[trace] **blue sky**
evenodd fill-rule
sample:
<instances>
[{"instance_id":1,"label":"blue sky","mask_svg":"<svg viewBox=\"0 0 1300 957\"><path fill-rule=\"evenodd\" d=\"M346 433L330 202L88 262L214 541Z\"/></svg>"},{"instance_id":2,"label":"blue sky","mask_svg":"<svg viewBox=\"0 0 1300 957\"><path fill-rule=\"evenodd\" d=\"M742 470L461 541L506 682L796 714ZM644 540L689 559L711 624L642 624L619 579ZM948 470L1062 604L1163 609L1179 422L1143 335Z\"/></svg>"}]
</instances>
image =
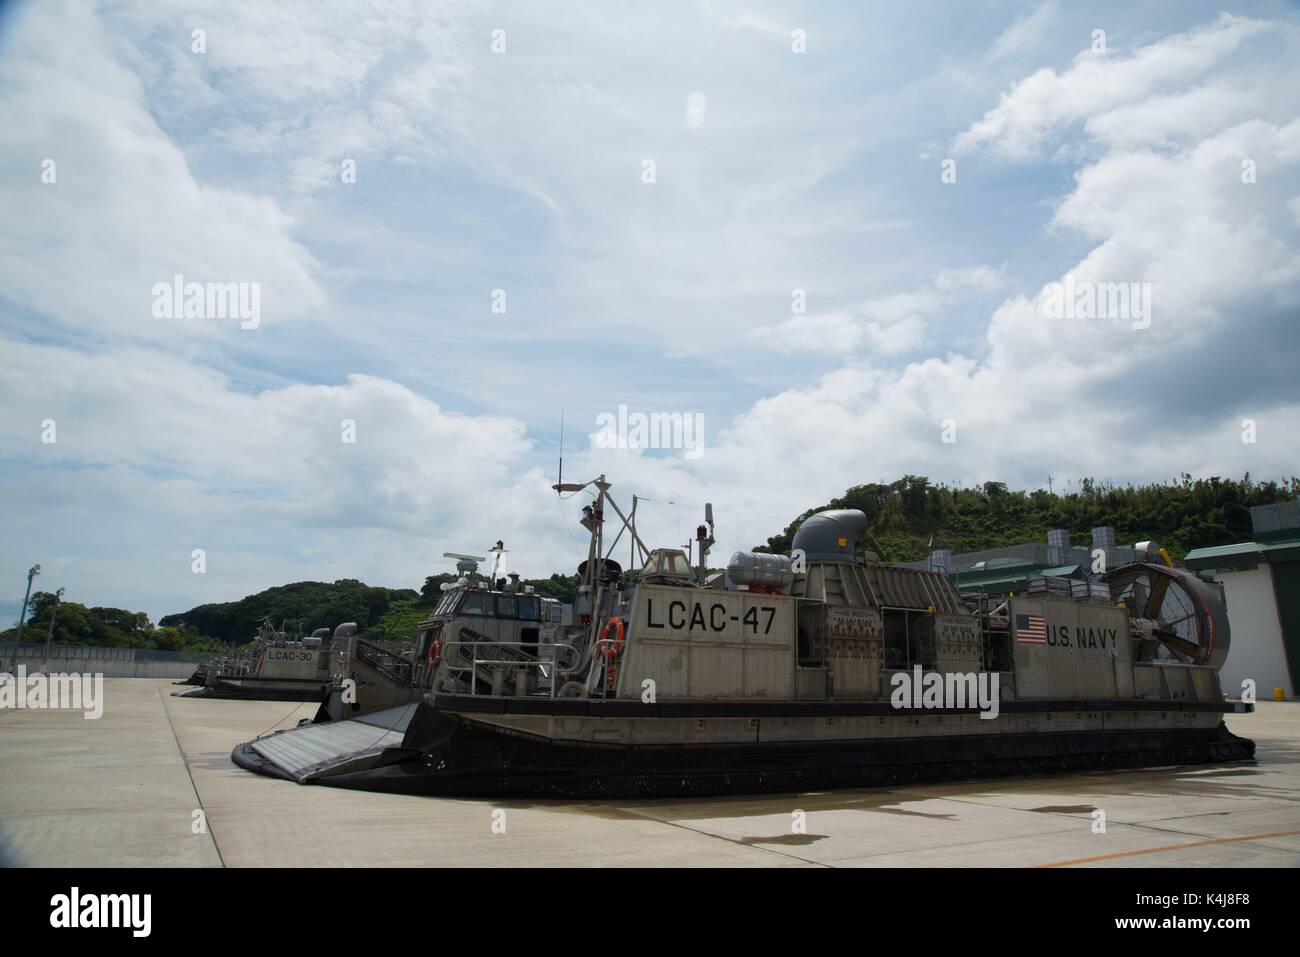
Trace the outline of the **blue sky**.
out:
<instances>
[{"instance_id":1,"label":"blue sky","mask_svg":"<svg viewBox=\"0 0 1300 957\"><path fill-rule=\"evenodd\" d=\"M0 189L9 224L0 261L0 488L6 539L0 574L16 594L33 560L75 600L165 613L308 577L412 586L447 565L439 556L507 538L525 575L570 569L573 502L558 505L545 485L554 475L560 412L567 418L566 475L609 474L618 493L683 504L646 506L646 536L677 545L707 499L718 507L720 549L748 547L849 485L921 472L936 480L1042 486L1047 479L1161 480L1182 473L1287 476L1296 471L1300 184L1300 48L1294 4L1137 4L672 4L615 12L603 6L392 2L374 5L10 4L0 16ZM1045 320L1039 290L1068 275L1080 281L1153 284L1153 322ZM596 417L619 408L702 415L705 454L593 448ZM150 289L178 273L193 281L260 283L261 323L153 317ZM357 443L339 441L343 418L357 422ZM1241 442L1243 419L1257 422L1257 441ZM191 553L202 548L208 571L192 573ZM496 289L505 290L506 314L490 311ZM956 424L956 443L939 441L943 422ZM47 418L57 425L57 442L40 441Z\"/></svg>"}]
</instances>

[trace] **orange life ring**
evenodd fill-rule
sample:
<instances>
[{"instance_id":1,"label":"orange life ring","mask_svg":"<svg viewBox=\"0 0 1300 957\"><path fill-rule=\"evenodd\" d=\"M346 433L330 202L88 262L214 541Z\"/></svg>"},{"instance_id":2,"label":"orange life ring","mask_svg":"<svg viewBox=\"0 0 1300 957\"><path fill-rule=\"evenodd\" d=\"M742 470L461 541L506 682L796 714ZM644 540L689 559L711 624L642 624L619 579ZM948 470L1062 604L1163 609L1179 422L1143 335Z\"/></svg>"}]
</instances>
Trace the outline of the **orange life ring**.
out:
<instances>
[{"instance_id":1,"label":"orange life ring","mask_svg":"<svg viewBox=\"0 0 1300 957\"><path fill-rule=\"evenodd\" d=\"M621 617L615 616L606 621L600 633L597 643L597 648L602 657L611 659L615 658L621 653L625 639L625 626ZM609 638L611 627L615 629L615 637Z\"/></svg>"},{"instance_id":2,"label":"orange life ring","mask_svg":"<svg viewBox=\"0 0 1300 957\"><path fill-rule=\"evenodd\" d=\"M427 660L427 665L431 667L440 659L441 653L441 641L440 637L436 637L430 642Z\"/></svg>"}]
</instances>

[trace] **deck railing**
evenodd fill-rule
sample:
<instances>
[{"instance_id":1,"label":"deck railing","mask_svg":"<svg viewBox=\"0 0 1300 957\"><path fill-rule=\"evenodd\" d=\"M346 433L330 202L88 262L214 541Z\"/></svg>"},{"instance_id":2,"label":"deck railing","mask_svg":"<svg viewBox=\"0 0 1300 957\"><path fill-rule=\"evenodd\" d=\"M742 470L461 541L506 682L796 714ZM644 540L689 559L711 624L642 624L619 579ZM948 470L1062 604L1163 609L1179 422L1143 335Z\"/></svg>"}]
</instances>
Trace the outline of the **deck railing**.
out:
<instances>
[{"instance_id":1,"label":"deck railing","mask_svg":"<svg viewBox=\"0 0 1300 957\"><path fill-rule=\"evenodd\" d=\"M448 672L469 683L470 695L477 695L479 682L484 681L495 695L516 689L518 672L522 669L534 669L538 676L549 680L549 695L555 697L562 682L556 680L560 673L568 673L577 663L580 654L574 646L566 643L524 642L509 642L475 638L450 642L443 653Z\"/></svg>"}]
</instances>

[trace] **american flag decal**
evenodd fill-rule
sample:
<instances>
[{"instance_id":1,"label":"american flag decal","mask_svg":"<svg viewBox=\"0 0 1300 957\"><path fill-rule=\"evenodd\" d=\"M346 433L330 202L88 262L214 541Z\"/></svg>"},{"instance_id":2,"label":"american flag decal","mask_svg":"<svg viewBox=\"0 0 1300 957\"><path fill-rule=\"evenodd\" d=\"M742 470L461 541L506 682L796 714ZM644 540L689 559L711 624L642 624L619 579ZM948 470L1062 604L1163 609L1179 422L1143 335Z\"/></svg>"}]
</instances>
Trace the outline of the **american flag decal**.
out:
<instances>
[{"instance_id":1,"label":"american flag decal","mask_svg":"<svg viewBox=\"0 0 1300 957\"><path fill-rule=\"evenodd\" d=\"M1023 643L1046 644L1046 631L1045 620L1042 616L1029 614L1029 615L1017 614L1016 619L1016 634L1017 642Z\"/></svg>"}]
</instances>

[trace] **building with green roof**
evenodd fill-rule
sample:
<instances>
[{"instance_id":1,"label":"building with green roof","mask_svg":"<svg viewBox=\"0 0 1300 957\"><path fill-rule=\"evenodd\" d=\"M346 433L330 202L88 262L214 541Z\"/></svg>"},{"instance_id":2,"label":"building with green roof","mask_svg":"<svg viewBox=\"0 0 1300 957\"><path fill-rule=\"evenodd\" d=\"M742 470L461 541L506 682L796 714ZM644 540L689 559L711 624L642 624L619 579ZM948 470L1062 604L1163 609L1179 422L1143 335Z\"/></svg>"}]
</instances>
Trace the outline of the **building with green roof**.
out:
<instances>
[{"instance_id":1,"label":"building with green roof","mask_svg":"<svg viewBox=\"0 0 1300 957\"><path fill-rule=\"evenodd\" d=\"M1239 694L1243 681L1255 681L1258 695L1270 697L1280 687L1287 698L1294 698L1300 683L1300 499L1250 509L1255 541L1196 549L1185 555L1184 564L1223 585L1231 630L1231 649L1220 675L1225 692Z\"/></svg>"},{"instance_id":2,"label":"building with green roof","mask_svg":"<svg viewBox=\"0 0 1300 957\"><path fill-rule=\"evenodd\" d=\"M1100 550L1105 556L1104 567L1115 567L1137 560L1135 548L1116 545L1114 528L1099 527L1092 530L1092 545L1088 547L1071 544L1069 532L1062 529L1050 530L1047 542L1028 543L956 554L942 548L933 550L929 559L905 564L906 567L945 572L961 592L981 592L994 597L1025 592L1032 578L1042 576L1085 580L1091 577Z\"/></svg>"}]
</instances>

